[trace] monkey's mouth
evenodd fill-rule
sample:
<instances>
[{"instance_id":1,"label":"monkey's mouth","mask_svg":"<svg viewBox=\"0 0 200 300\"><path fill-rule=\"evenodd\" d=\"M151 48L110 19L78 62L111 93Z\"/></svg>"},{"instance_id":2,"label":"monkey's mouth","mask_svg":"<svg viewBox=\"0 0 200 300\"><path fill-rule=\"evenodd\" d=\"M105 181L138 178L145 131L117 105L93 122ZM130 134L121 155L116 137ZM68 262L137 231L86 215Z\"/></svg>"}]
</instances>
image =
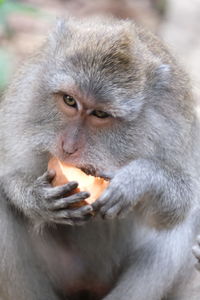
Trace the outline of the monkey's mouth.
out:
<instances>
[{"instance_id":1,"label":"monkey's mouth","mask_svg":"<svg viewBox=\"0 0 200 300\"><path fill-rule=\"evenodd\" d=\"M78 167L86 174L89 175L96 177L99 177L104 179L105 180L110 180L111 178L112 177L108 176L105 174L100 170L95 168L94 166L90 165L86 165Z\"/></svg>"},{"instance_id":2,"label":"monkey's mouth","mask_svg":"<svg viewBox=\"0 0 200 300\"><path fill-rule=\"evenodd\" d=\"M91 165L88 165L84 166L80 166L80 169L85 173L88 175L97 176L99 175L97 175L98 173L98 172L96 168Z\"/></svg>"}]
</instances>

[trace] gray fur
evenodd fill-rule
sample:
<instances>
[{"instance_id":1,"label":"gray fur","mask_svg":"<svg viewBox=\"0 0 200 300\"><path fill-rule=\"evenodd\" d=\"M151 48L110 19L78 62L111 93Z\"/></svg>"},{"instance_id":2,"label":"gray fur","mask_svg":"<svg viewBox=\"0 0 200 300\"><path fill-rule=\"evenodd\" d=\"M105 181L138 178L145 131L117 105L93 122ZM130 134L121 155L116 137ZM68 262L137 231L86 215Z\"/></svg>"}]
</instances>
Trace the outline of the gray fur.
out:
<instances>
[{"instance_id":1,"label":"gray fur","mask_svg":"<svg viewBox=\"0 0 200 300\"><path fill-rule=\"evenodd\" d=\"M156 37L137 27L131 21L118 21L111 19L92 19L79 21L72 19L60 22L40 51L26 63L15 77L0 105L0 177L1 189L0 228L2 240L0 247L0 259L2 263L0 274L0 293L2 300L20 299L25 300L91 299L120 300L182 300L184 295L189 295L191 299L198 299L198 293L191 290L193 276L197 276L194 267L194 260L191 249L199 229L199 180L200 176L199 141L199 122L196 115L195 103L191 95L188 78L165 47ZM66 193L74 189L77 183L70 183L58 188L51 187L53 173L46 172L48 160L52 154L79 167L92 168L97 173L111 174L111 182L104 194L91 206L71 210L69 205L87 197L85 192L66 197ZM54 94L60 91L76 93L79 99L88 105L110 113L113 117L112 125L107 128L87 127L80 122L75 123L61 112L55 104ZM66 156L59 144L64 135L70 149L78 145L77 155ZM91 215L92 209L97 212L96 216ZM80 290L83 294L77 295Z\"/></svg>"}]
</instances>

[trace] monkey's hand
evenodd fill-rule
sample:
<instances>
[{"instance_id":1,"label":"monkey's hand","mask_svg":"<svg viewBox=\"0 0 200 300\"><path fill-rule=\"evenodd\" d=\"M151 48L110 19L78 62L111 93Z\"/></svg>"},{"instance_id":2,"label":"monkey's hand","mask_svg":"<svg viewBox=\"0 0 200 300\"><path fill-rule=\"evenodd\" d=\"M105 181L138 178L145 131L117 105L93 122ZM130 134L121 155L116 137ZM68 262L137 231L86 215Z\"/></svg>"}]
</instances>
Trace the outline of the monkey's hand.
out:
<instances>
[{"instance_id":1,"label":"monkey's hand","mask_svg":"<svg viewBox=\"0 0 200 300\"><path fill-rule=\"evenodd\" d=\"M84 200L90 196L89 193L83 192L73 194L69 194L79 185L75 182L70 182L64 185L56 187L51 187L51 183L56 173L52 170L46 172L34 182L31 193L34 198L34 203L31 208L30 217L34 219L33 222L44 223L55 223L59 224L80 225L87 221L91 216L92 209L91 205L88 205L77 208L70 208L70 205Z\"/></svg>"},{"instance_id":2,"label":"monkey's hand","mask_svg":"<svg viewBox=\"0 0 200 300\"><path fill-rule=\"evenodd\" d=\"M192 250L195 257L196 257L197 261L195 265L198 271L199 270L200 272L200 236L198 236L197 240L197 244L194 246L193 246Z\"/></svg>"},{"instance_id":3,"label":"monkey's hand","mask_svg":"<svg viewBox=\"0 0 200 300\"><path fill-rule=\"evenodd\" d=\"M99 211L104 218L108 218L121 217L125 216L139 204L144 212L145 216L151 217L157 224L170 225L178 222L182 220L188 211L193 196L190 177L181 170L173 169L159 161L158 160L138 159L123 167L116 172L111 180L110 184L102 196L97 201L92 204L94 210Z\"/></svg>"}]
</instances>

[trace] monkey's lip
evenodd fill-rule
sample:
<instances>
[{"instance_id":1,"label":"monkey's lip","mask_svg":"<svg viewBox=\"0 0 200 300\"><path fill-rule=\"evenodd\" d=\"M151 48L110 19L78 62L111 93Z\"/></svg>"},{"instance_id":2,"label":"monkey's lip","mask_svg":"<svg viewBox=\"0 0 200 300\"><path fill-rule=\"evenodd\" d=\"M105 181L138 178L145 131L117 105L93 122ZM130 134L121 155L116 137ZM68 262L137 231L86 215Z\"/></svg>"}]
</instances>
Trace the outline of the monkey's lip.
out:
<instances>
[{"instance_id":1,"label":"monkey's lip","mask_svg":"<svg viewBox=\"0 0 200 300\"><path fill-rule=\"evenodd\" d=\"M88 175L95 176L96 178L97 174L97 171L93 166L89 165L87 166L81 166L80 168L84 173Z\"/></svg>"},{"instance_id":2,"label":"monkey's lip","mask_svg":"<svg viewBox=\"0 0 200 300\"><path fill-rule=\"evenodd\" d=\"M112 176L109 175L98 169L97 169L91 165L83 166L84 165L80 166L76 166L80 169L86 174L89 175L96 177L98 177L102 178L107 181L111 180Z\"/></svg>"}]
</instances>

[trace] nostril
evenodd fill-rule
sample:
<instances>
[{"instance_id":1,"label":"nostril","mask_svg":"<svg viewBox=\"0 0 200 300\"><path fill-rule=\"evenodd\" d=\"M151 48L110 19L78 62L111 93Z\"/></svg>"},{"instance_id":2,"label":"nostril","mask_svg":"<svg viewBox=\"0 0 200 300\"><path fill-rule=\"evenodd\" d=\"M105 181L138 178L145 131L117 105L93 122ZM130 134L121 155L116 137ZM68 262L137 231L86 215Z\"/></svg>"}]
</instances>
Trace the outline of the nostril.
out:
<instances>
[{"instance_id":1,"label":"nostril","mask_svg":"<svg viewBox=\"0 0 200 300\"><path fill-rule=\"evenodd\" d=\"M69 156L72 155L78 151L78 145L76 143L70 142L69 138L67 141L61 140L61 148L64 154Z\"/></svg>"},{"instance_id":2,"label":"nostril","mask_svg":"<svg viewBox=\"0 0 200 300\"><path fill-rule=\"evenodd\" d=\"M79 148L69 149L65 149L63 146L63 150L66 155L72 155L79 150L77 149Z\"/></svg>"},{"instance_id":3,"label":"nostril","mask_svg":"<svg viewBox=\"0 0 200 300\"><path fill-rule=\"evenodd\" d=\"M70 155L74 154L78 149L73 149L75 150L72 150L68 152L65 153L68 153Z\"/></svg>"}]
</instances>

